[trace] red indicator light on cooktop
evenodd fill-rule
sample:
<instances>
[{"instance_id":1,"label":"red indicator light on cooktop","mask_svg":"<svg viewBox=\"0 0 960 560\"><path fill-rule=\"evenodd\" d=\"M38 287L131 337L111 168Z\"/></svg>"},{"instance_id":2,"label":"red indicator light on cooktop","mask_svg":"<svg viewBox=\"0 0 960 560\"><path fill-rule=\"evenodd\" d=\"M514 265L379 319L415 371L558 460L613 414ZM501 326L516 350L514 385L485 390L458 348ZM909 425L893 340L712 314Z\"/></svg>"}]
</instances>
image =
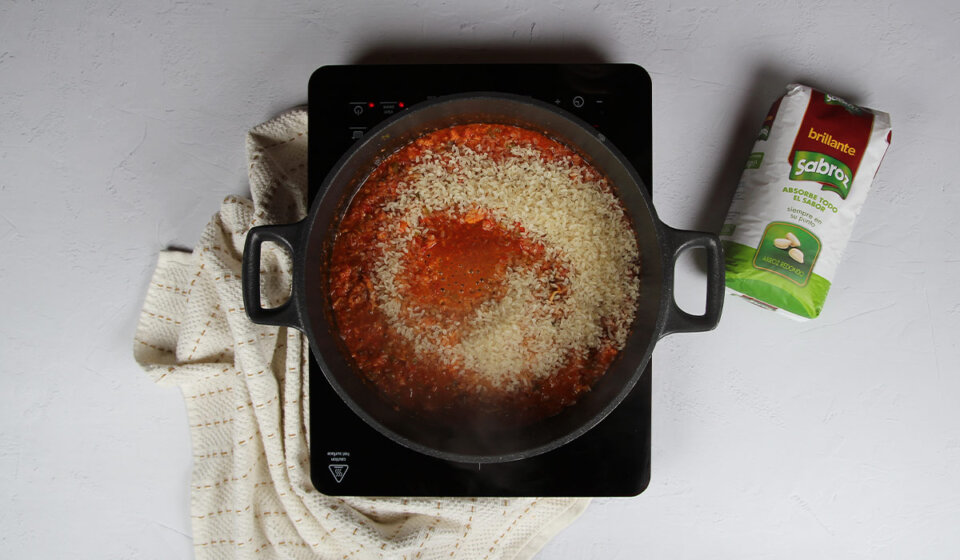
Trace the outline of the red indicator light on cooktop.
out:
<instances>
[{"instance_id":1,"label":"red indicator light on cooktop","mask_svg":"<svg viewBox=\"0 0 960 560\"><path fill-rule=\"evenodd\" d=\"M398 102L398 107L403 108L405 107L405 104L402 102Z\"/></svg>"},{"instance_id":2,"label":"red indicator light on cooktop","mask_svg":"<svg viewBox=\"0 0 960 560\"><path fill-rule=\"evenodd\" d=\"M368 107L373 108L375 105L375 103L373 102L369 102L368 105Z\"/></svg>"}]
</instances>

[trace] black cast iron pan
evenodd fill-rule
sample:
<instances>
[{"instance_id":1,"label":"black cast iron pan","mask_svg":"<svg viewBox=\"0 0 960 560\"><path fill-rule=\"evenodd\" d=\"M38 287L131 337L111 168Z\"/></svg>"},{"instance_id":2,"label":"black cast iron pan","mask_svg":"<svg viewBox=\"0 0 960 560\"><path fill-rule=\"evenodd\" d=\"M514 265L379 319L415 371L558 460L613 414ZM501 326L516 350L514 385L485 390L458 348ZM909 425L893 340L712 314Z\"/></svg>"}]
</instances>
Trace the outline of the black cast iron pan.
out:
<instances>
[{"instance_id":1,"label":"black cast iron pan","mask_svg":"<svg viewBox=\"0 0 960 560\"><path fill-rule=\"evenodd\" d=\"M526 458L554 449L582 435L609 414L632 389L643 372L658 339L670 333L708 331L717 325L722 309L724 282L722 249L715 234L675 230L659 221L646 188L626 158L599 133L575 116L550 105L526 97L496 93L468 93L439 98L411 108L381 123L344 155L327 176L307 218L295 224L257 227L249 231L243 257L243 291L247 315L257 323L297 328L307 335L310 348L331 386L354 412L390 439L422 453L452 461L479 463L502 462ZM539 131L576 149L612 182L632 222L641 254L640 293L636 317L624 350L590 392L560 414L520 429L486 425L442 425L397 411L359 377L344 354L329 309L327 281L324 272L336 228L353 195L381 160L418 136L448 126L475 122L507 124ZM696 246L707 250L707 289L705 314L696 317L677 307L673 295L675 262L682 251ZM291 298L279 308L263 309L260 299L260 247L265 240L286 246L293 256L293 285Z\"/></svg>"}]
</instances>

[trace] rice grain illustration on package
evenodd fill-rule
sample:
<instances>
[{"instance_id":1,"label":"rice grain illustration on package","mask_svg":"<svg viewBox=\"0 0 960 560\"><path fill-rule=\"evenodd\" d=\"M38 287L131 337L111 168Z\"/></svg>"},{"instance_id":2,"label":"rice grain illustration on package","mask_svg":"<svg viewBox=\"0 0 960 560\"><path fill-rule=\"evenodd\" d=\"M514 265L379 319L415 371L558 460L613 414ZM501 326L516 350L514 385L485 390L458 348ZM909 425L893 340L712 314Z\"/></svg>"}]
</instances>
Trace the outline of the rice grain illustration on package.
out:
<instances>
[{"instance_id":1,"label":"rice grain illustration on package","mask_svg":"<svg viewBox=\"0 0 960 560\"><path fill-rule=\"evenodd\" d=\"M786 93L772 105L755 143L720 234L726 253L726 284L728 293L743 297L767 309L786 312L792 318L809 319L819 316L855 223L891 139L891 125L888 113L856 106L842 99L802 85L790 84Z\"/></svg>"}]
</instances>

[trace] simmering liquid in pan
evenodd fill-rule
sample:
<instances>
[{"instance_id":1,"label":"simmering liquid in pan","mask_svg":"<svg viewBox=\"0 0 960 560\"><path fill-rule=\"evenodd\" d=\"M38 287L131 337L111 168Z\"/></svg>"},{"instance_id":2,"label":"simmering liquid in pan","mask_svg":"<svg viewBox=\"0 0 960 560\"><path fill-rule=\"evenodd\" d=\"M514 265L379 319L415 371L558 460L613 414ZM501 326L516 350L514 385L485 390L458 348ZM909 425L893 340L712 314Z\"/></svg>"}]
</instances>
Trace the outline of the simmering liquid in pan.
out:
<instances>
[{"instance_id":1,"label":"simmering liquid in pan","mask_svg":"<svg viewBox=\"0 0 960 560\"><path fill-rule=\"evenodd\" d=\"M576 402L601 377L622 349L635 313L638 294L639 256L635 233L608 180L572 149L537 132L511 126L481 123L444 128L420 137L385 159L360 188L338 227L329 266L329 297L340 336L359 373L398 409L446 420L487 417L523 423L553 415Z\"/></svg>"}]
</instances>

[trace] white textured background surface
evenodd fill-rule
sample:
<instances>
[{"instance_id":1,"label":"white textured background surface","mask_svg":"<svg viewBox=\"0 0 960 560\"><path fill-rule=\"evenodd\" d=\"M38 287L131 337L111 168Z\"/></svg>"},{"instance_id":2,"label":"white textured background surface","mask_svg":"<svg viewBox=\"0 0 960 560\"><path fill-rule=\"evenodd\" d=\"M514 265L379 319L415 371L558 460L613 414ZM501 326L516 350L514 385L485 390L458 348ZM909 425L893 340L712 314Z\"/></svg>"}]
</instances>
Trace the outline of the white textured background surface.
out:
<instances>
[{"instance_id":1,"label":"white textured background surface","mask_svg":"<svg viewBox=\"0 0 960 560\"><path fill-rule=\"evenodd\" d=\"M639 498L596 500L584 516L545 548L539 558L955 558L960 556L960 244L956 243L960 197L954 169L960 149L960 10L954 2L801 3L775 0L708 10L690 2L594 1L576 5L559 2L417 2L403 8L386 2L315 3L74 1L34 2L0 0L0 279L5 297L0 323L0 504L0 548L8 558L188 558L191 554L187 485L191 458L186 417L179 393L152 386L130 358L134 326L157 251L170 245L191 246L224 195L245 193L244 132L286 107L305 102L307 76L321 64L428 58L633 61L646 67L654 80L655 200L664 221L678 227L718 228L737 175L768 106L788 80L805 82L892 114L895 136L820 320L797 324L734 301L728 303L721 327L710 334L669 337L655 353L652 483ZM689 302L703 289L690 260L681 291Z\"/></svg>"}]
</instances>

